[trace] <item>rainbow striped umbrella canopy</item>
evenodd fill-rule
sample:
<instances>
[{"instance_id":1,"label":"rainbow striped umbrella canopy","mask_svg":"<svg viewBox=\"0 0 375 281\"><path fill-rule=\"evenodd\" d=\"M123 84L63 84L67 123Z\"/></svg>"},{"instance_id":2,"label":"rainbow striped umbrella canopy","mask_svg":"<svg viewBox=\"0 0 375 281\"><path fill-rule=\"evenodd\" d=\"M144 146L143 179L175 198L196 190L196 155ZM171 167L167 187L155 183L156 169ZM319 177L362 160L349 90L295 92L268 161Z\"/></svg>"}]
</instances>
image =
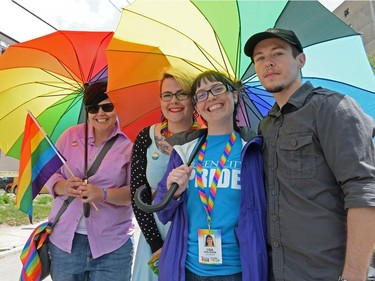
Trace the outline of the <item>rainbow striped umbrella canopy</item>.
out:
<instances>
[{"instance_id":1,"label":"rainbow striped umbrella canopy","mask_svg":"<svg viewBox=\"0 0 375 281\"><path fill-rule=\"evenodd\" d=\"M334 90L342 90L344 84L349 86L348 90L355 89L366 102L359 101L364 108L366 112L374 116L375 100L375 79L364 50L360 34L344 23L317 1L294 1L282 0L276 1L216 0L209 1L198 0L155 1L143 0L138 0L123 9L123 13L113 39L152 46L157 48L148 52L149 56L161 56L160 51L164 54L170 65L181 68L196 74L209 69L227 73L231 77L246 83L246 88L255 87L262 89L259 84L250 60L243 52L243 48L248 38L252 35L272 27L288 29L295 31L301 41L307 56L307 62L303 70L304 78L313 80L314 85L329 85ZM251 109L248 113L251 126L256 126L263 115L259 109L254 116ZM122 81L115 81L109 76L109 94L116 89ZM132 77L139 77L143 74L135 70ZM137 84L135 80L127 80L126 84ZM257 103L250 106L257 108ZM351 91L345 93L351 95Z\"/></svg>"},{"instance_id":2,"label":"rainbow striped umbrella canopy","mask_svg":"<svg viewBox=\"0 0 375 281\"><path fill-rule=\"evenodd\" d=\"M31 111L51 139L55 141L66 128L84 121L84 110L82 106L83 92L85 85L101 79L107 78L107 63L105 50L114 32L66 31L57 31L48 35L10 46L0 58L0 151L19 160L25 119L27 114L27 110Z\"/></svg>"}]
</instances>

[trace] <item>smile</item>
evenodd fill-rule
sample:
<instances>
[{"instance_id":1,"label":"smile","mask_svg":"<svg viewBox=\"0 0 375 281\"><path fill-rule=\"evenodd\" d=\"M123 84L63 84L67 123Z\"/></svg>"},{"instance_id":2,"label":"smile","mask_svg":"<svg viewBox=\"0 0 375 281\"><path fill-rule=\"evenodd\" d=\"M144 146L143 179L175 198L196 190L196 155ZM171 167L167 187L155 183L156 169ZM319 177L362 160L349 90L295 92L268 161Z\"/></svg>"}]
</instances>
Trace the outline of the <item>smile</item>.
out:
<instances>
[{"instance_id":1,"label":"smile","mask_svg":"<svg viewBox=\"0 0 375 281\"><path fill-rule=\"evenodd\" d=\"M215 110L223 107L223 104L219 103L221 104L216 104L212 106L209 107L208 110L209 111L211 112Z\"/></svg>"},{"instance_id":2,"label":"smile","mask_svg":"<svg viewBox=\"0 0 375 281\"><path fill-rule=\"evenodd\" d=\"M169 108L169 112L170 111L174 113L180 112L183 111L183 108Z\"/></svg>"}]
</instances>

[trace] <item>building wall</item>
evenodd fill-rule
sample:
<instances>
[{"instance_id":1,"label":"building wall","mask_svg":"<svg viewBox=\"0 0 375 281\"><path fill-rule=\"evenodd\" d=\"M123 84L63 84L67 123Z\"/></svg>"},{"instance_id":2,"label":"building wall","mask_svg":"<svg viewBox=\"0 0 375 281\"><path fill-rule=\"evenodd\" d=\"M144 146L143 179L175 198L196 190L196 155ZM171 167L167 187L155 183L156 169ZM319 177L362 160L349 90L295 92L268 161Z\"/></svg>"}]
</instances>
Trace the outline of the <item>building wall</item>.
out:
<instances>
[{"instance_id":1,"label":"building wall","mask_svg":"<svg viewBox=\"0 0 375 281\"><path fill-rule=\"evenodd\" d=\"M368 0L366 1L345 1L333 11L334 14L350 26L355 30L362 35L362 39L367 53L370 54L372 53L375 54L375 0Z\"/></svg>"},{"instance_id":2,"label":"building wall","mask_svg":"<svg viewBox=\"0 0 375 281\"><path fill-rule=\"evenodd\" d=\"M19 176L18 175L19 164L19 160L16 159L11 157L5 156L1 151L0 154L0 176L15 177Z\"/></svg>"},{"instance_id":3,"label":"building wall","mask_svg":"<svg viewBox=\"0 0 375 281\"><path fill-rule=\"evenodd\" d=\"M7 48L7 47L13 44L14 44L19 42L9 36L5 34L0 31L0 56Z\"/></svg>"}]
</instances>

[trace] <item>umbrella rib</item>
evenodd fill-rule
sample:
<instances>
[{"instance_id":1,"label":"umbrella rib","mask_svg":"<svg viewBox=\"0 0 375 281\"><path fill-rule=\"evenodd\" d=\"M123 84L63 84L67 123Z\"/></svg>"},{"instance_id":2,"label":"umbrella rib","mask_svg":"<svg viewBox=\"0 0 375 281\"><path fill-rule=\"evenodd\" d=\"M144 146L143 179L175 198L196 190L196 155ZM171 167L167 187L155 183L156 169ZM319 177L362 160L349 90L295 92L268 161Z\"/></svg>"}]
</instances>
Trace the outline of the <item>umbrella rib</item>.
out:
<instances>
[{"instance_id":1,"label":"umbrella rib","mask_svg":"<svg viewBox=\"0 0 375 281\"><path fill-rule=\"evenodd\" d=\"M70 44L71 45L75 55L77 63L78 63L80 74L81 79L82 77L82 81L84 81L84 79L83 75L84 75L81 63L80 62L76 48L75 48L73 43L67 35L63 32L60 33L66 38L66 39ZM70 74L70 73L67 69L63 63L61 63L61 64L68 73ZM74 80L78 83L72 76L72 80ZM59 62L61 61L59 60L58 60Z\"/></svg>"},{"instance_id":2,"label":"umbrella rib","mask_svg":"<svg viewBox=\"0 0 375 281\"><path fill-rule=\"evenodd\" d=\"M224 48L221 48L222 45L217 34L217 33L213 27L211 23L208 19L202 12L195 4L196 3L191 2L195 7L201 14L206 20L210 26L214 34L215 39L217 43L217 45L219 49L220 55L224 63L225 69L226 69L226 73L230 76L228 66L225 60L225 55L224 57L223 51L224 49L224 53L227 55ZM237 62L236 60L235 75L236 75ZM217 70L216 67L215 70ZM198 46L197 47L200 49ZM206 58L208 59L207 56ZM237 49L238 51L238 48Z\"/></svg>"},{"instance_id":3,"label":"umbrella rib","mask_svg":"<svg viewBox=\"0 0 375 281\"><path fill-rule=\"evenodd\" d=\"M173 55L168 55L164 53L158 53L142 51L124 50L107 49L107 52L113 52L132 53L136 53L143 54L156 55L173 58L181 60L185 62L196 69L200 71L202 71L202 69L204 69L206 70L207 68L200 64L198 64L189 60ZM198 45L197 47L199 48ZM216 69L214 66L213 67ZM202 68L199 68L200 67Z\"/></svg>"},{"instance_id":4,"label":"umbrella rib","mask_svg":"<svg viewBox=\"0 0 375 281\"><path fill-rule=\"evenodd\" d=\"M241 40L242 42L242 33L241 16L240 9L238 1L236 1L236 5L237 9L238 19L239 33L237 37L238 39L237 43L236 56L236 65L235 72L237 76L237 73L240 74L241 66L240 62L242 51ZM241 79L243 77L238 77L238 79Z\"/></svg>"},{"instance_id":5,"label":"umbrella rib","mask_svg":"<svg viewBox=\"0 0 375 281\"><path fill-rule=\"evenodd\" d=\"M49 71L45 69L40 69L43 71L48 74L64 83L65 83L75 88L75 89L79 89L83 87L79 86L81 87L76 87L76 85L72 84L58 76L52 72ZM71 77L73 81L74 81L79 85L80 85L79 81L76 80L72 77ZM70 74L70 72L66 69L64 65L62 63L62 65L66 71ZM61 89L69 89L67 88L61 87ZM52 86L53 85L48 85L50 86ZM39 83L42 84L44 83ZM45 84L47 85L49 84ZM57 88L59 88L58 86Z\"/></svg>"},{"instance_id":6,"label":"umbrella rib","mask_svg":"<svg viewBox=\"0 0 375 281\"><path fill-rule=\"evenodd\" d=\"M21 107L29 102L38 98L45 98L57 96L63 96L61 95L51 95L47 94L42 96L38 96L34 98L33 98L22 103L21 103L10 111L1 118L0 117L0 121L1 121L8 116L15 110L21 108ZM52 108L56 106L64 103L69 101L70 99L66 100L68 101L61 102L59 101L52 105L46 108ZM78 92L74 98L72 98L72 99L76 99L76 96L80 95ZM41 84L43 83L39 83L37 84Z\"/></svg>"},{"instance_id":7,"label":"umbrella rib","mask_svg":"<svg viewBox=\"0 0 375 281\"><path fill-rule=\"evenodd\" d=\"M212 67L216 69L213 62L214 62L220 65L220 63L213 57L207 52L204 51L206 50L202 47L194 40L190 37L178 30L179 29L174 28L171 26L152 18L128 9L124 8L124 10L134 14L138 16L149 20L152 21L172 30L173 30L189 40L195 44L201 52L206 58L208 62L212 65ZM164 55L173 57L177 57L175 56L169 55L164 53ZM224 67L226 69L227 69L225 65ZM220 45L219 48L220 50Z\"/></svg>"},{"instance_id":8,"label":"umbrella rib","mask_svg":"<svg viewBox=\"0 0 375 281\"><path fill-rule=\"evenodd\" d=\"M261 112L258 107L258 103L252 100L249 97L243 98L243 103L245 107L246 113L249 109L250 111L259 121L263 118L263 114ZM261 106L266 109L270 109L263 106L263 105L259 104ZM249 102L250 103L251 103L255 106L250 106ZM249 101L246 101L247 100ZM250 120L249 121L250 123Z\"/></svg>"},{"instance_id":9,"label":"umbrella rib","mask_svg":"<svg viewBox=\"0 0 375 281\"><path fill-rule=\"evenodd\" d=\"M101 41L99 45L96 49L96 53L95 57L92 62L89 73L88 81L84 81L86 82L90 82L92 79L93 74L95 65L96 64L99 52L101 49L101 47L104 43L106 39L110 36L112 36L112 33L108 33ZM104 75L104 71L106 67L106 66L98 73L103 72ZM80 67L81 69L81 65L79 62ZM97 79L96 81L100 80L101 79Z\"/></svg>"},{"instance_id":10,"label":"umbrella rib","mask_svg":"<svg viewBox=\"0 0 375 281\"><path fill-rule=\"evenodd\" d=\"M267 107L260 103L254 100L252 100L249 96L248 98L254 103L264 108L265 109L270 109L272 106L272 104L271 104L261 97L270 97L269 95L260 93L254 93L251 89L251 87L246 86L245 85L244 90L246 89L248 92L245 91L245 92L247 96L252 94L256 96L263 102L269 106L270 107Z\"/></svg>"},{"instance_id":11,"label":"umbrella rib","mask_svg":"<svg viewBox=\"0 0 375 281\"><path fill-rule=\"evenodd\" d=\"M79 81L77 81L69 70L61 60L51 53L48 52L49 55L54 58L65 71L68 75L65 75L72 80L73 80L79 84ZM33 47L21 46L14 46L14 48L22 48L36 50L43 51L45 51L38 48ZM60 80L65 82L65 81L52 74L52 72L40 67L35 67L42 70ZM73 52L75 52L78 63L80 65L77 55L76 51ZM64 35L65 38L66 36L63 32L59 31L56 31ZM71 43L71 42L69 39L68 41ZM81 70L81 65L80 67L80 72ZM82 72L81 75L82 77Z\"/></svg>"},{"instance_id":12,"label":"umbrella rib","mask_svg":"<svg viewBox=\"0 0 375 281\"><path fill-rule=\"evenodd\" d=\"M65 114L66 113L74 107L78 102L82 101L82 99L80 100L76 99L76 97L72 98L72 99L76 100L74 103L70 103L68 109L67 107L64 111L64 115L63 113L59 118L57 123L59 123L62 118ZM62 104L67 101L72 100L70 99L61 103L57 103L49 107L49 108L53 108L55 106ZM55 131L56 127L55 125L51 132L51 135L53 135ZM80 115L79 113L77 123L78 123L81 113ZM82 105L81 107L81 112L82 110ZM77 96L79 95L78 93Z\"/></svg>"}]
</instances>

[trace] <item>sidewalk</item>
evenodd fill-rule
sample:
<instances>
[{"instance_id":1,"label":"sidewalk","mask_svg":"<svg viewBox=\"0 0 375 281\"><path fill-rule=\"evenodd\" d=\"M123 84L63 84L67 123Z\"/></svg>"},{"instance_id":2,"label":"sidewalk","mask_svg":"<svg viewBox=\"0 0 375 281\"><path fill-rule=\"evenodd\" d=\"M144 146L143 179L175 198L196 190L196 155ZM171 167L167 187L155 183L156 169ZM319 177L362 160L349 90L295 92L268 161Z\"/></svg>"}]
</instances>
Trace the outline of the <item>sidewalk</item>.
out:
<instances>
[{"instance_id":1,"label":"sidewalk","mask_svg":"<svg viewBox=\"0 0 375 281\"><path fill-rule=\"evenodd\" d=\"M4 224L0 224L0 262L2 265L0 268L0 279L6 281L18 281L20 274L22 266L20 259L20 254L26 241L35 227L39 225L42 222L39 222L34 225L11 226ZM52 280L49 276L43 281L50 281Z\"/></svg>"},{"instance_id":2,"label":"sidewalk","mask_svg":"<svg viewBox=\"0 0 375 281\"><path fill-rule=\"evenodd\" d=\"M4 224L0 224L0 260L4 256L10 253L20 253L26 241L36 226L43 222L39 222L34 225L11 226Z\"/></svg>"}]
</instances>

